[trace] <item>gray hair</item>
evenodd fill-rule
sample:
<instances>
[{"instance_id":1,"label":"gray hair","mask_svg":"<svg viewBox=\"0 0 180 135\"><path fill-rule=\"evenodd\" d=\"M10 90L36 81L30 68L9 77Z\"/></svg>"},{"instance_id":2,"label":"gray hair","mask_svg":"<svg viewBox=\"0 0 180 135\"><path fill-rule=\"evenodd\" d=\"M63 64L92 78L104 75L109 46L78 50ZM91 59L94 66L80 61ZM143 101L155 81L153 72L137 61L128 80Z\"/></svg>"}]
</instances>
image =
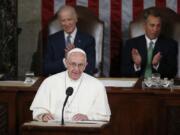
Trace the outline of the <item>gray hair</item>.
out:
<instances>
[{"instance_id":1,"label":"gray hair","mask_svg":"<svg viewBox=\"0 0 180 135\"><path fill-rule=\"evenodd\" d=\"M83 50L79 48L73 48L73 49L69 51L66 55L66 56L63 60L64 65L67 69L67 66L65 60L65 59L68 60L71 54L75 52L78 52L84 55L85 59L85 62L87 62L87 56L84 50Z\"/></svg>"},{"instance_id":2,"label":"gray hair","mask_svg":"<svg viewBox=\"0 0 180 135\"><path fill-rule=\"evenodd\" d=\"M87 58L85 51L79 48L74 48L68 52L66 56L66 58L67 60L72 53L77 52L82 53L85 57L86 60Z\"/></svg>"},{"instance_id":3,"label":"gray hair","mask_svg":"<svg viewBox=\"0 0 180 135\"><path fill-rule=\"evenodd\" d=\"M159 9L156 7L151 7L147 9L146 9L143 15L145 21L146 19L147 21L147 19L150 15L161 18L161 15Z\"/></svg>"},{"instance_id":4,"label":"gray hair","mask_svg":"<svg viewBox=\"0 0 180 135\"><path fill-rule=\"evenodd\" d=\"M65 6L61 6L57 12L58 17L60 17L61 12L66 11L70 11L72 15L74 18L75 19L79 18L78 17L78 16L74 7L67 5L63 5Z\"/></svg>"}]
</instances>

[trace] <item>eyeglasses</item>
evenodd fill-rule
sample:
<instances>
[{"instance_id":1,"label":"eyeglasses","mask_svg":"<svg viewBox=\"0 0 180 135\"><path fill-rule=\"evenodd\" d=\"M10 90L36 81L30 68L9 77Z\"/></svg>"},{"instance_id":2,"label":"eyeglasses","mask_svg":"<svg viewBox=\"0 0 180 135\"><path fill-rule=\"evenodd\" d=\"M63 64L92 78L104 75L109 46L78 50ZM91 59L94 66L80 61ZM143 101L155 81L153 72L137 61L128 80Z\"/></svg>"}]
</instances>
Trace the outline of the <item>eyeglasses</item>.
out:
<instances>
[{"instance_id":1,"label":"eyeglasses","mask_svg":"<svg viewBox=\"0 0 180 135\"><path fill-rule=\"evenodd\" d=\"M69 65L74 68L79 67L77 68L82 69L86 66L85 65L84 63L78 63L80 64L73 62L69 62Z\"/></svg>"}]
</instances>

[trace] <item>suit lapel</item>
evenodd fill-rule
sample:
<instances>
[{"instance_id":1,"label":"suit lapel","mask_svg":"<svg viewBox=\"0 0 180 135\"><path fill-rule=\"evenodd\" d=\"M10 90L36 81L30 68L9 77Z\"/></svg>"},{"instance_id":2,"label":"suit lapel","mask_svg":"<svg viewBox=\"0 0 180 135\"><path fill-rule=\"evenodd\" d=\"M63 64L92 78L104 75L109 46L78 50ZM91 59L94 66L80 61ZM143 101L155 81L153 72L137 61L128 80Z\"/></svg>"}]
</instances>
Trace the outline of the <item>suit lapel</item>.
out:
<instances>
[{"instance_id":1,"label":"suit lapel","mask_svg":"<svg viewBox=\"0 0 180 135\"><path fill-rule=\"evenodd\" d=\"M74 43L76 47L81 48L81 35L79 31L77 29L77 33L76 34Z\"/></svg>"},{"instance_id":2,"label":"suit lapel","mask_svg":"<svg viewBox=\"0 0 180 135\"><path fill-rule=\"evenodd\" d=\"M143 66L146 65L147 55L147 48L145 36L144 35L142 39L141 37L140 45L139 48L142 59L142 64Z\"/></svg>"},{"instance_id":3,"label":"suit lapel","mask_svg":"<svg viewBox=\"0 0 180 135\"><path fill-rule=\"evenodd\" d=\"M52 48L54 53L55 54L53 54L56 59L59 59L60 57L64 57L65 42L64 33L65 32L61 31L55 35L55 38L53 38Z\"/></svg>"},{"instance_id":4,"label":"suit lapel","mask_svg":"<svg viewBox=\"0 0 180 135\"><path fill-rule=\"evenodd\" d=\"M63 49L64 48L66 47L66 43L64 42L66 42L65 38L64 31L62 31L61 30L59 39L60 41L58 42L62 44L60 45Z\"/></svg>"},{"instance_id":5,"label":"suit lapel","mask_svg":"<svg viewBox=\"0 0 180 135\"><path fill-rule=\"evenodd\" d=\"M160 47L161 43L160 44L161 41L159 37L158 40L156 42L153 52L153 56L160 51Z\"/></svg>"}]
</instances>

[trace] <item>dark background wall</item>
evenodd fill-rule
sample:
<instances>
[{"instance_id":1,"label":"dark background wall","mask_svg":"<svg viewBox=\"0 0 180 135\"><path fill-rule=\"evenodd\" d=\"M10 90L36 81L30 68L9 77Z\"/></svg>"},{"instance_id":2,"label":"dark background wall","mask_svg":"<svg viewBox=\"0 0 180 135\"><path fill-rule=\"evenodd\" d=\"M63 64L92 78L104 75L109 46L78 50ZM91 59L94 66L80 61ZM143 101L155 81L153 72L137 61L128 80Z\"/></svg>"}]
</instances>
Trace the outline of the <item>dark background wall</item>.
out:
<instances>
[{"instance_id":1,"label":"dark background wall","mask_svg":"<svg viewBox=\"0 0 180 135\"><path fill-rule=\"evenodd\" d=\"M41 27L41 0L18 0L18 28L19 26L22 30L23 31L19 34L18 49L18 75L20 76L24 76L25 72L29 71L31 66L32 58L33 54L36 50L37 48L38 32L40 31Z\"/></svg>"}]
</instances>

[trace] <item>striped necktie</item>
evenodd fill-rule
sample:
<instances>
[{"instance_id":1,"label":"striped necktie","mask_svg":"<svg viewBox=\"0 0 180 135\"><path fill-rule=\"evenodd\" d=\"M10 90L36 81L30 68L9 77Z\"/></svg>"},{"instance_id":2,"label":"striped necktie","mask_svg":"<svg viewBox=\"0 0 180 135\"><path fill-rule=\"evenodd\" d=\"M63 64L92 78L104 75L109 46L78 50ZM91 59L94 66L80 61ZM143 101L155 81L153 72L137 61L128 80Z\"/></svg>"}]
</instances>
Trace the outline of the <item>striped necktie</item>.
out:
<instances>
[{"instance_id":1,"label":"striped necktie","mask_svg":"<svg viewBox=\"0 0 180 135\"><path fill-rule=\"evenodd\" d=\"M151 41L150 41L148 50L147 55L147 62L146 66L145 73L144 77L146 78L151 77L152 73L151 62L152 64L152 60L153 48L153 44L155 44Z\"/></svg>"},{"instance_id":2,"label":"striped necktie","mask_svg":"<svg viewBox=\"0 0 180 135\"><path fill-rule=\"evenodd\" d=\"M66 46L70 44L71 44L71 35L68 35L66 41Z\"/></svg>"}]
</instances>

